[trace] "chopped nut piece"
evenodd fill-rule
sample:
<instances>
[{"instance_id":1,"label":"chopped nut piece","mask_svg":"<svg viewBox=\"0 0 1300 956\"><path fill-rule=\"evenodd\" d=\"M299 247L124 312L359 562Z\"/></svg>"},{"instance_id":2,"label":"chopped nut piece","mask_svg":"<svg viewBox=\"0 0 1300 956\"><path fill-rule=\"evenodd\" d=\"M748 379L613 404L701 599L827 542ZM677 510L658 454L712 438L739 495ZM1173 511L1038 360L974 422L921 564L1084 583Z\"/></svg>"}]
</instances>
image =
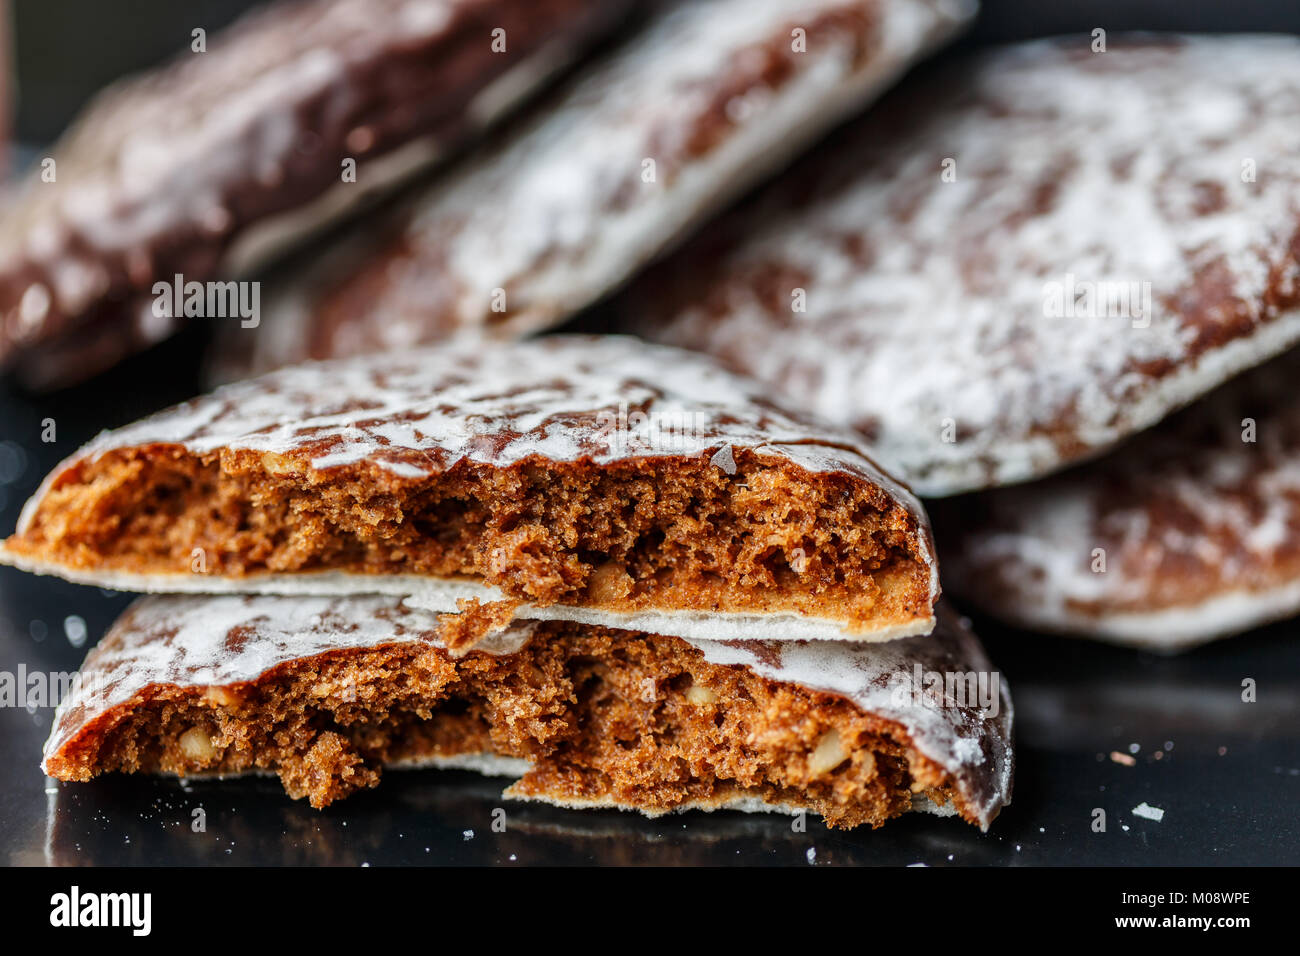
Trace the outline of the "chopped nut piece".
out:
<instances>
[{"instance_id":1,"label":"chopped nut piece","mask_svg":"<svg viewBox=\"0 0 1300 956\"><path fill-rule=\"evenodd\" d=\"M509 626L520 603L517 599L484 603L475 598L457 600L458 613L438 615L442 638L447 647L457 656L466 653L485 638L500 632Z\"/></svg>"},{"instance_id":2,"label":"chopped nut piece","mask_svg":"<svg viewBox=\"0 0 1300 956\"><path fill-rule=\"evenodd\" d=\"M216 705L222 707L230 708L238 706L241 701L240 697L228 688L214 685L207 688L204 693L204 697Z\"/></svg>"},{"instance_id":3,"label":"chopped nut piece","mask_svg":"<svg viewBox=\"0 0 1300 956\"><path fill-rule=\"evenodd\" d=\"M217 751L207 733L196 727L185 731L178 740L185 758L196 763L205 764L217 757Z\"/></svg>"},{"instance_id":4,"label":"chopped nut piece","mask_svg":"<svg viewBox=\"0 0 1300 956\"><path fill-rule=\"evenodd\" d=\"M631 593L634 581L624 568L613 562L609 562L593 570L588 583L587 592L589 599L598 602L609 602L621 600Z\"/></svg>"},{"instance_id":5,"label":"chopped nut piece","mask_svg":"<svg viewBox=\"0 0 1300 956\"><path fill-rule=\"evenodd\" d=\"M809 770L815 776L819 776L829 773L845 761L849 755L845 748L837 730L831 729L821 737L809 760Z\"/></svg>"},{"instance_id":6,"label":"chopped nut piece","mask_svg":"<svg viewBox=\"0 0 1300 956\"><path fill-rule=\"evenodd\" d=\"M715 692L708 688L694 683L685 693L685 698L688 703L695 706L701 706L711 704L717 702L717 696Z\"/></svg>"}]
</instances>

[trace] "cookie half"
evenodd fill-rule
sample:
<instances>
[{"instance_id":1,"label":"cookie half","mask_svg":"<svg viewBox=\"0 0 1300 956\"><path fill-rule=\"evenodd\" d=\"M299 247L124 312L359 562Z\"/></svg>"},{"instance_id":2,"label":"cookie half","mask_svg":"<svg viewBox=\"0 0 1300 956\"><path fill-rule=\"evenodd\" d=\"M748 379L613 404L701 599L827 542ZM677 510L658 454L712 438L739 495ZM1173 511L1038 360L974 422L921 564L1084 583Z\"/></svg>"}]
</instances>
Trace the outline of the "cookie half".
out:
<instances>
[{"instance_id":1,"label":"cookie half","mask_svg":"<svg viewBox=\"0 0 1300 956\"><path fill-rule=\"evenodd\" d=\"M856 448L857 437L786 413L769 403L758 386L723 371L704 357L623 337L558 336L520 343L448 346L296 366L230 386L99 437L57 467L24 509L17 531L0 549L0 561L102 587L162 592L397 593L438 611L454 612L463 601L509 602L509 613L704 638L831 638L886 640L930 631L939 586L928 520L918 501Z\"/></svg>"},{"instance_id":2,"label":"cookie half","mask_svg":"<svg viewBox=\"0 0 1300 956\"><path fill-rule=\"evenodd\" d=\"M1300 380L1300 354L1293 351L1244 375L1099 460L1040 482L939 502L934 516L944 544L944 584L992 613L1028 626L1157 650L1178 650L1300 612L1300 401L1294 384Z\"/></svg>"},{"instance_id":3,"label":"cookie half","mask_svg":"<svg viewBox=\"0 0 1300 956\"><path fill-rule=\"evenodd\" d=\"M515 623L459 657L441 642L439 619L390 597L175 596L144 599L132 606L87 659L73 692L61 705L44 756L47 775L81 781L109 771L191 774L277 773L289 794L320 807L377 783L383 767L441 765L520 776L505 795L573 807L613 806L653 815L694 808L817 812L835 827L874 826L913 808L955 815L985 829L1011 797L1013 711L1008 690L964 622L946 613L934 635L878 645L823 642L697 641L561 622Z\"/></svg>"},{"instance_id":4,"label":"cookie half","mask_svg":"<svg viewBox=\"0 0 1300 956\"><path fill-rule=\"evenodd\" d=\"M665 3L651 22L536 110L530 119L493 148L470 155L453 175L336 245L268 299L264 322L254 329L225 326L216 376L225 380L301 361L438 341L469 333L511 338L558 323L617 286L687 229L767 174L895 79L915 58L948 37L974 13L974 3L963 0L693 0Z\"/></svg>"},{"instance_id":5,"label":"cookie half","mask_svg":"<svg viewBox=\"0 0 1300 956\"><path fill-rule=\"evenodd\" d=\"M781 399L862 432L884 463L925 496L941 496L1039 477L1106 449L1300 338L1300 39L1278 36L1112 38L1100 53L1082 36L1000 48L909 83L750 206L654 273L626 299L635 329L648 337L704 351L772 386Z\"/></svg>"},{"instance_id":6,"label":"cookie half","mask_svg":"<svg viewBox=\"0 0 1300 956\"><path fill-rule=\"evenodd\" d=\"M5 198L0 246L0 366L36 387L58 386L93 374L174 332L185 317L154 285L238 279L308 234L338 219L452 150L568 62L595 36L607 32L630 4L614 0L294 0L254 12L159 70L123 82L102 94L37 169ZM229 299L227 292L207 290L208 310Z\"/></svg>"}]
</instances>

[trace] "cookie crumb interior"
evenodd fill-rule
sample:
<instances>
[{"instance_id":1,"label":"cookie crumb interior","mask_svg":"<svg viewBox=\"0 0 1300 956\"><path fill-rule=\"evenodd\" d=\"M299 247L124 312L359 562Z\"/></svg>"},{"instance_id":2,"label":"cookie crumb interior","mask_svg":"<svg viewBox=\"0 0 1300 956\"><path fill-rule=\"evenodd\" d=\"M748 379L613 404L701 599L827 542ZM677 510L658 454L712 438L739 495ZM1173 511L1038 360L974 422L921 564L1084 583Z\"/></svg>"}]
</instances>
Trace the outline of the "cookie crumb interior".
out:
<instances>
[{"instance_id":1,"label":"cookie crumb interior","mask_svg":"<svg viewBox=\"0 0 1300 956\"><path fill-rule=\"evenodd\" d=\"M918 793L974 822L942 767L913 750L901 726L863 712L843 698L764 678L743 667L710 664L696 647L677 639L551 621L520 651L499 657L476 650L456 659L440 646L408 643L332 652L287 662L248 683L214 687L154 685L89 722L47 759L47 771L60 779L84 781L104 772L233 773L261 770L277 773L288 793L319 808L379 782L384 764L484 753L527 759L533 767L509 793L567 804L612 801L656 814L696 804L750 797L818 812L831 827L876 826L908 810Z\"/></svg>"},{"instance_id":2,"label":"cookie crumb interior","mask_svg":"<svg viewBox=\"0 0 1300 956\"><path fill-rule=\"evenodd\" d=\"M814 472L744 450L735 452L734 474L698 457L637 457L599 466L587 461L559 463L532 458L503 469L464 460L436 476L409 480L370 463L316 471L294 457L243 451L194 455L178 445L152 445L116 450L71 466L50 487L30 523L6 543L11 552L77 569L148 574L202 573L239 578L255 574L330 571L474 579L498 587L511 598L542 606L559 603L622 611L650 609L744 612L787 611L844 621L851 631L929 617L932 601L927 537L914 515L874 484L845 474Z\"/></svg>"}]
</instances>

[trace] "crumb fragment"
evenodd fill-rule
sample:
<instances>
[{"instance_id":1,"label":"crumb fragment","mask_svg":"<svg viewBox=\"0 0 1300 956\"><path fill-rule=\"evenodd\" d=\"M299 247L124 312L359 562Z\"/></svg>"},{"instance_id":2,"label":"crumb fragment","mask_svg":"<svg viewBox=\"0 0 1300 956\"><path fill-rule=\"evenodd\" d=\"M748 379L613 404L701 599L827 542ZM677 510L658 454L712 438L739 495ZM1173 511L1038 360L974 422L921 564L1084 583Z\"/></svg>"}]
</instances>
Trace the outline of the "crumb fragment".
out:
<instances>
[{"instance_id":1,"label":"crumb fragment","mask_svg":"<svg viewBox=\"0 0 1300 956\"><path fill-rule=\"evenodd\" d=\"M1160 822L1165 814L1164 810L1156 807L1152 807L1145 802L1143 802L1133 809L1132 813L1136 816L1156 822Z\"/></svg>"},{"instance_id":2,"label":"crumb fragment","mask_svg":"<svg viewBox=\"0 0 1300 956\"><path fill-rule=\"evenodd\" d=\"M477 597L457 600L458 613L438 614L438 620L442 628L440 636L453 656L461 656L487 637L502 631L513 621L515 613L521 602L517 600L482 602Z\"/></svg>"}]
</instances>

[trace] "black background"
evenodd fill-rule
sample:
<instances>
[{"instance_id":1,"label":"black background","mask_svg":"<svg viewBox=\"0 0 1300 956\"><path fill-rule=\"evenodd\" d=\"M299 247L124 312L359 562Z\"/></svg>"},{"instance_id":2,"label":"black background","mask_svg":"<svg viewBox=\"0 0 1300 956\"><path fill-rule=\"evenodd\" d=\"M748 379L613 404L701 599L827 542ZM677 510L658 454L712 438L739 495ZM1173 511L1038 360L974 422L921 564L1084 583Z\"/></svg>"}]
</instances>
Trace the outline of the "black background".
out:
<instances>
[{"instance_id":1,"label":"black background","mask_svg":"<svg viewBox=\"0 0 1300 956\"><path fill-rule=\"evenodd\" d=\"M82 786L45 780L37 765L53 712L0 707L0 861L9 864L385 864L466 863L917 864L1300 864L1300 649L1294 620L1171 658L1003 629L979 619L977 629L1012 687L1017 709L1018 762L1015 799L986 835L956 821L912 815L878 831L828 832L816 818L799 834L785 817L695 813L653 821L614 812L577 813L501 801L500 782L457 773L391 772L381 786L320 813L285 797L275 779L181 785L164 779L109 778ZM21 92L16 118L18 137L33 144L50 140L95 89L121 72L146 66L185 44L194 25L215 29L249 4L224 2L22 2L14 7L15 60ZM116 426L198 392L204 329L195 329L79 388L41 397L0 389L0 532L13 529L22 502L51 467L101 428ZM990 0L963 46L1090 29L1300 30L1300 3ZM130 597L0 569L0 670L74 670L86 650L68 642L66 620L79 616L94 641ZM1132 809L1143 802L1166 811L1160 823L1133 816ZM1242 702L1241 683L1248 677L1258 682L1258 701ZM492 832L492 810L507 810L505 833ZM1091 830L1096 807L1107 811L1106 833ZM40 441L46 419L54 419L58 441ZM193 811L206 813L206 832L193 832ZM1113 761L1111 752L1131 753L1134 767Z\"/></svg>"}]
</instances>

